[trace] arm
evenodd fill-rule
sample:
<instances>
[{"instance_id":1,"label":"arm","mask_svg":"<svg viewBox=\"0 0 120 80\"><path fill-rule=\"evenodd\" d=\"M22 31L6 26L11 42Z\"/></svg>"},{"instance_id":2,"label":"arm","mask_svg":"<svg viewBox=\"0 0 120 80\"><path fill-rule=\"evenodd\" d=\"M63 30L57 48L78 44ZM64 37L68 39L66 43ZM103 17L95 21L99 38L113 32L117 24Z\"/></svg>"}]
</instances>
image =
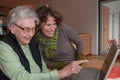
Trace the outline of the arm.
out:
<instances>
[{"instance_id":1,"label":"arm","mask_svg":"<svg viewBox=\"0 0 120 80\"><path fill-rule=\"evenodd\" d=\"M62 25L65 27L62 27L66 29L64 29L69 40L74 44L75 44L76 48L75 51L76 49L76 60L83 59L84 58L83 51L83 41L82 40L76 31L67 25Z\"/></svg>"},{"instance_id":2,"label":"arm","mask_svg":"<svg viewBox=\"0 0 120 80\"><path fill-rule=\"evenodd\" d=\"M46 60L46 62L48 65L50 69L58 69L58 70L63 68L69 64L70 62L59 61L58 63L58 61L54 61Z\"/></svg>"},{"instance_id":3,"label":"arm","mask_svg":"<svg viewBox=\"0 0 120 80\"><path fill-rule=\"evenodd\" d=\"M68 77L73 74L79 74L81 69L83 68L80 66L80 65L84 63L88 62L88 60L80 60L76 61L72 61L69 65L58 71L59 75L59 77L60 79L66 77Z\"/></svg>"},{"instance_id":4,"label":"arm","mask_svg":"<svg viewBox=\"0 0 120 80\"><path fill-rule=\"evenodd\" d=\"M47 79L51 80L55 79L53 80L58 80L58 74L57 70L51 71L50 73L47 69L46 71L47 68L43 68L43 72L42 73L39 69L37 73L37 70L36 72L28 73L21 64L19 58L15 52L13 51L11 47L6 44L2 42L0 42L0 60L1 70L12 80L41 80L45 79L43 80L49 80ZM45 63L43 61L43 67L45 67Z\"/></svg>"}]
</instances>

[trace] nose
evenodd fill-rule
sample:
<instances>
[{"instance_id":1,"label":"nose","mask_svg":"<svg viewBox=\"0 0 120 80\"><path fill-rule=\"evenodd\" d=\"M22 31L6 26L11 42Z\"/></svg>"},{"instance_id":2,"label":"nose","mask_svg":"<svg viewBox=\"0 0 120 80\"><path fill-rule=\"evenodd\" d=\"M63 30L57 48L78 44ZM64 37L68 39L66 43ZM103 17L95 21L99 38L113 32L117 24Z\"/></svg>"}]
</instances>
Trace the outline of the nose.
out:
<instances>
[{"instance_id":1,"label":"nose","mask_svg":"<svg viewBox=\"0 0 120 80\"><path fill-rule=\"evenodd\" d=\"M53 31L55 30L56 26L52 25L50 29Z\"/></svg>"},{"instance_id":2,"label":"nose","mask_svg":"<svg viewBox=\"0 0 120 80\"><path fill-rule=\"evenodd\" d=\"M33 37L35 33L35 31L31 30L29 32L29 36Z\"/></svg>"}]
</instances>

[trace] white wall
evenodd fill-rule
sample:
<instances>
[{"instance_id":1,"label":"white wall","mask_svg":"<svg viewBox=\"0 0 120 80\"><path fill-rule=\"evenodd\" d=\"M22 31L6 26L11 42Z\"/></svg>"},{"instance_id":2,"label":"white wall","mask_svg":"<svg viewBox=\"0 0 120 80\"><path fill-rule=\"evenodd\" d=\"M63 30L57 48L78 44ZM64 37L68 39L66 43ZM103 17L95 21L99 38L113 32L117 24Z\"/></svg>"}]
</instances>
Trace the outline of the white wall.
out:
<instances>
[{"instance_id":1,"label":"white wall","mask_svg":"<svg viewBox=\"0 0 120 80\"><path fill-rule=\"evenodd\" d=\"M98 46L98 32L97 34L98 30L98 0L45 0L45 4L47 4L53 7L59 11L60 12L61 12L64 17L64 22L71 26L72 28L73 26L75 30L79 33L87 33L91 34L92 38L92 43L91 41L92 47L92 54L97 54L98 52L97 53L98 49L97 50Z\"/></svg>"}]
</instances>

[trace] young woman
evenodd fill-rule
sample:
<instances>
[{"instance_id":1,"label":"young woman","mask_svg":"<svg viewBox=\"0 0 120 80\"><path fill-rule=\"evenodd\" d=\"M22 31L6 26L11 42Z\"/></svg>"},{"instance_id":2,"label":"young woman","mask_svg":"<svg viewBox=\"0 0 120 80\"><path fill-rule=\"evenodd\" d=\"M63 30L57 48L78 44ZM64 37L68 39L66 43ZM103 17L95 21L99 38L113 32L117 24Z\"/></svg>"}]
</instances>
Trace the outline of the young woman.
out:
<instances>
[{"instance_id":1,"label":"young woman","mask_svg":"<svg viewBox=\"0 0 120 80\"><path fill-rule=\"evenodd\" d=\"M80 37L76 32L76 31L72 29L72 28L67 25L62 23L62 15L54 9L52 7L46 6L42 6L38 8L37 9L36 11L39 18L40 22L38 25L38 29L39 29L35 36L39 42L40 46L41 51L42 49L43 56L45 60L48 67L51 68L61 69L62 68L66 65L70 63L71 61L80 60L78 59L83 59L83 43ZM73 47L73 44L75 44L76 48Z\"/></svg>"}]
</instances>

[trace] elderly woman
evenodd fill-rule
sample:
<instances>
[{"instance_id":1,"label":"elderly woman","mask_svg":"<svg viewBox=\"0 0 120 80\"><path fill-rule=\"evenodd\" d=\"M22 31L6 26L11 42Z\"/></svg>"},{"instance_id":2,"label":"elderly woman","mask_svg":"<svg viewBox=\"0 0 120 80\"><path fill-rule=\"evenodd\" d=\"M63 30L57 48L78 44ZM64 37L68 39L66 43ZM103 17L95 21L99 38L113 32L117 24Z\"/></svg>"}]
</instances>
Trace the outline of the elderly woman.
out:
<instances>
[{"instance_id":1,"label":"elderly woman","mask_svg":"<svg viewBox=\"0 0 120 80\"><path fill-rule=\"evenodd\" d=\"M53 68L60 69L67 65L68 64L72 61L79 60L79 59L83 59L83 45L82 41L80 37L72 28L67 25L62 23L62 15L54 9L52 7L46 6L42 6L38 8L37 9L36 11L39 18L40 22L37 26L38 26L38 31L35 36L39 42L41 51L42 51L44 59L45 60L48 67L49 68ZM75 44L76 48L73 47L73 44Z\"/></svg>"}]
</instances>

